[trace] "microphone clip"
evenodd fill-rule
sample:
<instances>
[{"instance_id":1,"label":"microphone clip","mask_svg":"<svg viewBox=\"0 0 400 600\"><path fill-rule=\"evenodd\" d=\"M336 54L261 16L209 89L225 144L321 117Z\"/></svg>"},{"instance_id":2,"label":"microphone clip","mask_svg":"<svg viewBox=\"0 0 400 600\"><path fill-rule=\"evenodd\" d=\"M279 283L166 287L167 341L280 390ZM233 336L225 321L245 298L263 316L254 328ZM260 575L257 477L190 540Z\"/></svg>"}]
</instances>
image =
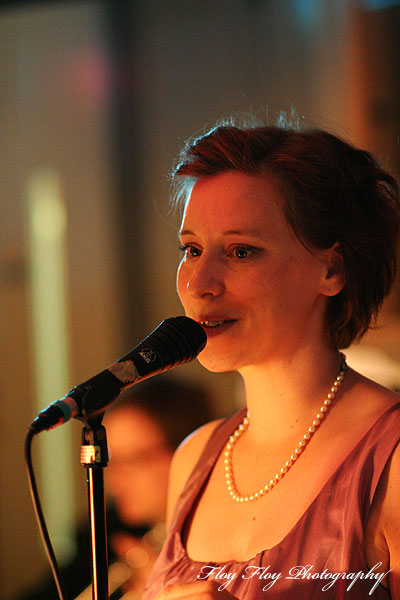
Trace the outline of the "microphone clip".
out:
<instances>
[{"instance_id":1,"label":"microphone clip","mask_svg":"<svg viewBox=\"0 0 400 600\"><path fill-rule=\"evenodd\" d=\"M105 427L99 423L92 427L84 426L82 430L82 441L80 459L81 465L86 468L103 468L107 466L109 459L106 432Z\"/></svg>"}]
</instances>

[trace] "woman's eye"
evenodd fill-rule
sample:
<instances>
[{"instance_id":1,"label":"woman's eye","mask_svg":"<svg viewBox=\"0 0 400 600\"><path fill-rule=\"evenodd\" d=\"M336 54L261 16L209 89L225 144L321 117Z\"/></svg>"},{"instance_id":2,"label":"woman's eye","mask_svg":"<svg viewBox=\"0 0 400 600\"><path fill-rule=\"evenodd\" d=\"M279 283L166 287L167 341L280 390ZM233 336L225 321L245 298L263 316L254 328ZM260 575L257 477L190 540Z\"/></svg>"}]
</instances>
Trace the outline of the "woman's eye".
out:
<instances>
[{"instance_id":1,"label":"woman's eye","mask_svg":"<svg viewBox=\"0 0 400 600\"><path fill-rule=\"evenodd\" d=\"M180 246L180 250L184 253L185 258L193 258L199 256L200 256L201 252L200 249L194 246L190 245L183 245L185 246Z\"/></svg>"},{"instance_id":2,"label":"woman's eye","mask_svg":"<svg viewBox=\"0 0 400 600\"><path fill-rule=\"evenodd\" d=\"M247 258L249 252L248 248L241 247L237 247L234 251L235 256L240 259Z\"/></svg>"},{"instance_id":3,"label":"woman's eye","mask_svg":"<svg viewBox=\"0 0 400 600\"><path fill-rule=\"evenodd\" d=\"M256 250L250 247L246 246L235 246L233 249L232 253L235 258L240 259L245 259L251 257L256 251Z\"/></svg>"}]
</instances>

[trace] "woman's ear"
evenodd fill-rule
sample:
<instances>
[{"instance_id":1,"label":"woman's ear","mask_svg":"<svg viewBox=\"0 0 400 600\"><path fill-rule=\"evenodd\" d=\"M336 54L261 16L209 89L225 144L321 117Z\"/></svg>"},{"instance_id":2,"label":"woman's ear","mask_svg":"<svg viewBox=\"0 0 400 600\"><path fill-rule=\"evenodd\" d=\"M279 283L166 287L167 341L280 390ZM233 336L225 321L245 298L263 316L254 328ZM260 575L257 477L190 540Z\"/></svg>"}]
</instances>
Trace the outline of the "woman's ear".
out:
<instances>
[{"instance_id":1,"label":"woman's ear","mask_svg":"<svg viewBox=\"0 0 400 600\"><path fill-rule=\"evenodd\" d=\"M340 245L337 241L332 247L322 253L322 259L325 266L325 275L321 283L321 293L327 296L336 296L344 287L346 282L345 279L343 264L343 259L342 250Z\"/></svg>"}]
</instances>

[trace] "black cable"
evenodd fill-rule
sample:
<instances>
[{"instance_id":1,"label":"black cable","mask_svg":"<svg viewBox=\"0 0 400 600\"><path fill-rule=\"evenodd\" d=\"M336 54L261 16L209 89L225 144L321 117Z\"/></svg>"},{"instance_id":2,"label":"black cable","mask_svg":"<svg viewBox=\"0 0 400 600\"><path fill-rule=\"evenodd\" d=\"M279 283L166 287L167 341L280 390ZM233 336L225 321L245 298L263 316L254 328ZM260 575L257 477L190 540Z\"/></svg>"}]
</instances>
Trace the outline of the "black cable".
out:
<instances>
[{"instance_id":1,"label":"black cable","mask_svg":"<svg viewBox=\"0 0 400 600\"><path fill-rule=\"evenodd\" d=\"M45 549L60 600L68 600L61 578L57 561L48 532L46 524L41 506L36 484L32 463L31 448L32 439L36 432L32 429L29 429L25 441L25 457L27 472L29 487L32 501L39 529Z\"/></svg>"}]
</instances>

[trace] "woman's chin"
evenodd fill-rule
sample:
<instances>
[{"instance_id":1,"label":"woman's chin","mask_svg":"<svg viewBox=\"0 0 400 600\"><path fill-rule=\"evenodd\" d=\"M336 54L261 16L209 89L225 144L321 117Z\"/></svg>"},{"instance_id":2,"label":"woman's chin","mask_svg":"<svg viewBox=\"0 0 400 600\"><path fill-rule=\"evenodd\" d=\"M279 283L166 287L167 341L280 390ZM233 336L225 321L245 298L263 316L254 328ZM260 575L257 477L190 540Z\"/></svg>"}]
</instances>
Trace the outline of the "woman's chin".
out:
<instances>
[{"instance_id":1,"label":"woman's chin","mask_svg":"<svg viewBox=\"0 0 400 600\"><path fill-rule=\"evenodd\" d=\"M227 356L223 357L212 355L204 350L198 355L198 360L202 366L206 369L211 372L220 373L232 371L238 370L230 357L228 358Z\"/></svg>"}]
</instances>

